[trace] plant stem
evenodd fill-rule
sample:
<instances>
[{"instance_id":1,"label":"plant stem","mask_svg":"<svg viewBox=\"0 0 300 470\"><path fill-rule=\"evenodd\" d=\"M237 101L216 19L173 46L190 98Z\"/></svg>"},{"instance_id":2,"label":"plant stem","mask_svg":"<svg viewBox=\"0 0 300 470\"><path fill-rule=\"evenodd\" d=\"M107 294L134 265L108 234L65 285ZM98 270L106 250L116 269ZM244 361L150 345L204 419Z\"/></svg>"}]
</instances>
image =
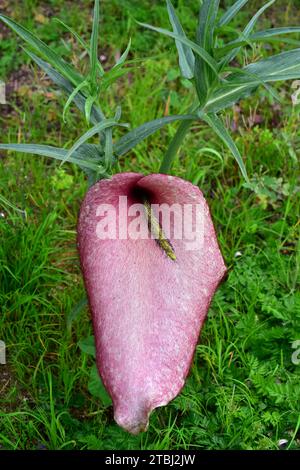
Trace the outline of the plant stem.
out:
<instances>
[{"instance_id":1,"label":"plant stem","mask_svg":"<svg viewBox=\"0 0 300 470\"><path fill-rule=\"evenodd\" d=\"M182 121L178 128L178 129L169 146L161 164L159 172L162 173L169 173L174 160L183 141L192 124L193 120L189 120L187 121ZM188 113L194 113L199 107L199 103L192 105L188 111Z\"/></svg>"},{"instance_id":2,"label":"plant stem","mask_svg":"<svg viewBox=\"0 0 300 470\"><path fill-rule=\"evenodd\" d=\"M173 162L182 143L187 133L190 128L192 121L183 121L180 125L176 133L169 146L161 164L159 172L162 173L169 173Z\"/></svg>"}]
</instances>

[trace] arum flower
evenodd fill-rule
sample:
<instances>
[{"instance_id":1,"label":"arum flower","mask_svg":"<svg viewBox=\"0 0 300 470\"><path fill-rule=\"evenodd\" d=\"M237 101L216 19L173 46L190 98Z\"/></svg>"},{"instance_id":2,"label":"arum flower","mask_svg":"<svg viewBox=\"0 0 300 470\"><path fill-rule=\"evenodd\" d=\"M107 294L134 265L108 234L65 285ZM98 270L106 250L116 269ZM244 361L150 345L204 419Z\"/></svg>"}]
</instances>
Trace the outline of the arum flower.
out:
<instances>
[{"instance_id":1,"label":"arum flower","mask_svg":"<svg viewBox=\"0 0 300 470\"><path fill-rule=\"evenodd\" d=\"M207 204L200 190L195 186L179 178L158 174L146 176L133 173L122 173L114 176L109 180L101 180L89 190L81 206L78 228L78 244L82 268L92 314L96 345L96 353L98 369L104 383L113 400L115 419L120 426L134 434L147 429L149 416L153 409L166 404L178 394L184 385L198 340L212 297L226 270L218 244ZM129 210L137 204L145 204L153 206L173 207L174 211L170 226L171 239L165 239L166 247L160 240L150 237L130 237L130 230L138 217ZM176 222L188 207L190 215L183 220L187 224L191 222L195 240L176 239ZM117 229L110 232L108 226L107 237L99 237L99 226L103 228L105 213L102 209L114 207L116 216L105 220L112 227L117 221ZM139 222L144 215L145 225L139 232L145 234L145 229L149 224L146 209L143 214L139 214ZM120 210L120 198L127 201L127 211ZM201 215L199 220L192 216L191 207Z\"/></svg>"}]
</instances>

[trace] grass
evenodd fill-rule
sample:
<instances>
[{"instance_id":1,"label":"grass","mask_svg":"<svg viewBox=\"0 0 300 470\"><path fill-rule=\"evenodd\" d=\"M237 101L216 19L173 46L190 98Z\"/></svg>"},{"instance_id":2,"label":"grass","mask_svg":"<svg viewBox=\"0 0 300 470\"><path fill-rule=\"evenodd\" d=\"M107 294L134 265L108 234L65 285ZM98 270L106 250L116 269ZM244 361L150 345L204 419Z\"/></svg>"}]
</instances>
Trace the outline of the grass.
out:
<instances>
[{"instance_id":1,"label":"grass","mask_svg":"<svg viewBox=\"0 0 300 470\"><path fill-rule=\"evenodd\" d=\"M148 432L134 437L121 430L113 421L112 410L98 386L93 383L94 359L88 348L78 347L92 332L88 310L75 320L70 331L66 320L72 309L84 294L76 246L76 223L80 202L87 188L84 176L72 165L62 166L44 158L13 154L0 156L0 193L25 212L25 216L6 207L1 208L0 227L0 338L7 344L7 366L0 365L0 449L279 449L279 439L287 439L286 448L300 449L300 366L292 363L292 343L300 337L300 241L299 152L300 148L299 105L292 109L291 98L293 91L290 83L276 87L283 97L280 106L267 97L264 88L251 100L242 101L229 115L227 124L235 129L234 137L245 159L252 185L244 185L232 156L205 126L197 126L187 139L172 172L199 185L209 203L229 274L215 296L195 355L193 367L182 393L166 407L156 410L152 415ZM116 51L125 49L129 30L137 57L150 57L110 92L103 106L105 113L112 114L116 101L122 102L124 117L134 126L168 112L175 114L189 104L188 89L181 95L182 83L177 73L176 52L169 40L139 29L132 18L163 26L168 26L163 3L157 1L151 12L147 0L102 3L105 14L101 27L103 38L99 50L111 64ZM69 113L67 125L59 123L65 97L49 92L48 83L16 48L16 37L4 30L0 45L0 75L8 84L17 83L0 118L2 142L35 142L69 146L84 130L84 123L78 121L76 112ZM71 5L65 0L46 2L26 0L26 9L18 1L4 2L4 11L31 29L37 22L40 37L68 54L72 43L69 36L47 21L47 15L54 13L87 37L90 32L89 16L93 2L85 0ZM157 171L167 144L176 130L175 124L157 134L121 160L119 169L147 173ZM300 23L296 2L284 1L275 6L264 20L266 26ZM188 31L194 29L195 11L179 0L178 5ZM251 8L242 15L251 17Z\"/></svg>"}]
</instances>

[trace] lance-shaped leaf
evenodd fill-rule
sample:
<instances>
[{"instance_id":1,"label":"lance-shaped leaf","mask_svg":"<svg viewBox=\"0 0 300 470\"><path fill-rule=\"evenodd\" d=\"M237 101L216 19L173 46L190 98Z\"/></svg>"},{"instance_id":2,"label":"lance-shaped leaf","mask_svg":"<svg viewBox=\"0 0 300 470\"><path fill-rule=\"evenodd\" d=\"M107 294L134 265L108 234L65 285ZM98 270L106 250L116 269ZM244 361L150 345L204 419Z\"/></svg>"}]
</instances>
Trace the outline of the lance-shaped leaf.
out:
<instances>
[{"instance_id":1,"label":"lance-shaped leaf","mask_svg":"<svg viewBox=\"0 0 300 470\"><path fill-rule=\"evenodd\" d=\"M251 19L245 28L242 34L242 41L248 40L248 39L252 32L257 22L260 17L265 11L268 8L276 1L274 0L270 0L270 1L261 7L258 11ZM221 68L226 66L236 57L239 52L241 48L242 47L237 47L227 55L225 57L221 63Z\"/></svg>"},{"instance_id":2,"label":"lance-shaped leaf","mask_svg":"<svg viewBox=\"0 0 300 470\"><path fill-rule=\"evenodd\" d=\"M94 6L93 25L91 38L90 51L90 76L91 82L94 87L96 86L97 78L98 55L98 43L99 31L100 11L99 0L95 0Z\"/></svg>"},{"instance_id":3,"label":"lance-shaped leaf","mask_svg":"<svg viewBox=\"0 0 300 470\"><path fill-rule=\"evenodd\" d=\"M65 93L70 94L74 91L75 87L70 81L66 79L49 64L41 59L33 53L25 49L25 51L32 59L48 76L58 87L62 89ZM90 122L95 125L105 118L105 117L100 108L94 105L93 105L91 109L90 116ZM79 110L85 115L86 98L79 92L73 99L73 101Z\"/></svg>"},{"instance_id":4,"label":"lance-shaped leaf","mask_svg":"<svg viewBox=\"0 0 300 470\"><path fill-rule=\"evenodd\" d=\"M265 39L263 40L271 38L275 36L279 36L289 34L299 33L300 31L300 27L283 27L281 28L271 28L266 30L260 31L257 32L250 36L250 40Z\"/></svg>"},{"instance_id":5,"label":"lance-shaped leaf","mask_svg":"<svg viewBox=\"0 0 300 470\"><path fill-rule=\"evenodd\" d=\"M75 37L78 42L88 54L90 56L91 53L89 45L85 42L77 32L68 25L58 18L56 18L52 19L62 26L71 34ZM99 70L101 76L105 75L104 74L104 71L102 66L99 60L97 60L97 66Z\"/></svg>"},{"instance_id":6,"label":"lance-shaped leaf","mask_svg":"<svg viewBox=\"0 0 300 470\"><path fill-rule=\"evenodd\" d=\"M221 120L217 115L213 114L206 114L200 113L200 117L209 124L209 125L214 131L222 140L229 149L234 157L238 164L242 174L246 181L246 182L250 182L249 181L247 173L243 160L237 147L229 133Z\"/></svg>"},{"instance_id":7,"label":"lance-shaped leaf","mask_svg":"<svg viewBox=\"0 0 300 470\"><path fill-rule=\"evenodd\" d=\"M120 426L135 434L146 429L151 411L155 408L165 405L177 395L183 387L212 297L226 270L218 244L206 201L197 187L179 178L156 174L147 176L133 173L123 173L98 183L89 190L81 207L78 228L78 244L82 269L93 319L97 364L103 382L113 401L115 419ZM152 206L155 218L159 220L158 208L155 204L170 208L173 214L162 220L162 228L167 236L167 227L170 220L169 243L176 254L176 260L170 258L157 239L151 238L147 216L143 209L145 198ZM140 235L137 239L134 229L138 210L141 210L138 220ZM178 232L181 226L183 236Z\"/></svg>"},{"instance_id":8,"label":"lance-shaped leaf","mask_svg":"<svg viewBox=\"0 0 300 470\"><path fill-rule=\"evenodd\" d=\"M214 42L214 31L217 12L219 4L219 0L203 0L199 15L199 19L196 38L197 44L207 52L211 56L213 56ZM205 103L208 93L216 78L216 76L211 73L211 69L205 61L198 54L195 58L195 78L196 88L199 99L201 105Z\"/></svg>"},{"instance_id":9,"label":"lance-shaped leaf","mask_svg":"<svg viewBox=\"0 0 300 470\"><path fill-rule=\"evenodd\" d=\"M209 66L216 76L218 76L218 63L214 59L205 49L194 42L189 40L185 37L179 35L162 28L157 27L144 23L137 22L138 24L144 27L157 32L165 35L172 38L189 47L195 52L195 54L202 58L205 63Z\"/></svg>"},{"instance_id":10,"label":"lance-shaped leaf","mask_svg":"<svg viewBox=\"0 0 300 470\"><path fill-rule=\"evenodd\" d=\"M227 10L221 18L218 24L218 27L221 27L227 25L238 13L248 1L249 0L238 0Z\"/></svg>"},{"instance_id":11,"label":"lance-shaped leaf","mask_svg":"<svg viewBox=\"0 0 300 470\"><path fill-rule=\"evenodd\" d=\"M166 125L176 121L188 120L191 121L199 119L197 115L193 114L189 114L185 115L180 115L168 116L161 118L155 120L150 122L145 123L142 125L124 135L114 146L114 153L119 156L124 154L133 148L139 143L143 140L157 131Z\"/></svg>"},{"instance_id":12,"label":"lance-shaped leaf","mask_svg":"<svg viewBox=\"0 0 300 470\"><path fill-rule=\"evenodd\" d=\"M249 72L255 74L267 82L272 82L282 80L296 79L300 77L300 48L289 51L286 51L276 55L254 63L248 65L244 69ZM237 77L233 76L230 80L237 80Z\"/></svg>"},{"instance_id":13,"label":"lance-shaped leaf","mask_svg":"<svg viewBox=\"0 0 300 470\"><path fill-rule=\"evenodd\" d=\"M193 52L191 48L176 40L176 45L179 57L179 63L182 75L184 78L191 79L194 77L194 73L195 59ZM174 8L170 0L167 0L167 7L170 21L173 28L173 32L181 37L186 38L186 35L177 16Z\"/></svg>"},{"instance_id":14,"label":"lance-shaped leaf","mask_svg":"<svg viewBox=\"0 0 300 470\"><path fill-rule=\"evenodd\" d=\"M245 68L241 69L234 67L229 67L225 69L231 71L234 75L241 74L250 79L250 83L253 80L257 85L261 85L265 87L265 88L270 94L273 98L279 102L281 102L281 98L277 91L265 81L256 74L250 72Z\"/></svg>"},{"instance_id":15,"label":"lance-shaped leaf","mask_svg":"<svg viewBox=\"0 0 300 470\"><path fill-rule=\"evenodd\" d=\"M68 98L63 110L63 121L66 122L66 114L74 99L79 92L83 89L88 86L88 80L85 80L77 86L73 91Z\"/></svg>"},{"instance_id":16,"label":"lance-shaped leaf","mask_svg":"<svg viewBox=\"0 0 300 470\"><path fill-rule=\"evenodd\" d=\"M81 81L82 83L83 78L74 68L74 67L67 63L42 41L40 40L28 30L13 20L8 17L4 15L0 15L0 19L24 40L28 44L40 54L54 67L66 78L74 85L77 86Z\"/></svg>"},{"instance_id":17,"label":"lance-shaped leaf","mask_svg":"<svg viewBox=\"0 0 300 470\"><path fill-rule=\"evenodd\" d=\"M289 27L285 28L273 28L266 30L258 32L250 36L244 41L236 40L229 43L225 46L216 50L216 56L221 58L227 53L235 48L240 47L247 45L252 45L253 43L264 42L271 40L271 42L275 40L278 41L284 41L280 36L295 33L300 33L300 27ZM291 41L294 43L299 44L299 41ZM288 39L286 42L290 42Z\"/></svg>"},{"instance_id":18,"label":"lance-shaped leaf","mask_svg":"<svg viewBox=\"0 0 300 470\"><path fill-rule=\"evenodd\" d=\"M97 124L90 129L86 132L76 141L72 147L67 153L65 158L62 163L68 161L75 151L81 146L88 140L92 137L98 133L103 131L108 128L116 126L123 127L128 127L128 125L126 124L121 124L116 121L112 119L106 119Z\"/></svg>"},{"instance_id":19,"label":"lance-shaped leaf","mask_svg":"<svg viewBox=\"0 0 300 470\"><path fill-rule=\"evenodd\" d=\"M300 48L281 53L263 60L250 64L241 70L247 73L244 74L240 71L232 74L226 78L226 82L212 93L205 106L204 112L217 112L233 104L251 93L255 88L263 83L269 83L284 80L295 79L300 78Z\"/></svg>"},{"instance_id":20,"label":"lance-shaped leaf","mask_svg":"<svg viewBox=\"0 0 300 470\"><path fill-rule=\"evenodd\" d=\"M113 68L123 66L126 61L127 58L130 51L131 45L131 38L130 38L126 49L113 67Z\"/></svg>"},{"instance_id":21,"label":"lance-shaped leaf","mask_svg":"<svg viewBox=\"0 0 300 470\"><path fill-rule=\"evenodd\" d=\"M252 80L249 83L249 79L242 84L232 83L227 83L221 86L214 91L209 98L206 103L203 110L208 113L216 113L229 107L246 97L250 95L261 82L258 79L256 82Z\"/></svg>"},{"instance_id":22,"label":"lance-shaped leaf","mask_svg":"<svg viewBox=\"0 0 300 470\"><path fill-rule=\"evenodd\" d=\"M0 150L4 150L37 155L51 158L56 160L65 161L68 151L64 149L46 145L32 144L0 144ZM100 160L100 149L98 146L90 144L86 144L72 154L74 155L68 158L68 162L77 164L84 170L90 170L88 171L98 172L101 168L99 164Z\"/></svg>"}]
</instances>

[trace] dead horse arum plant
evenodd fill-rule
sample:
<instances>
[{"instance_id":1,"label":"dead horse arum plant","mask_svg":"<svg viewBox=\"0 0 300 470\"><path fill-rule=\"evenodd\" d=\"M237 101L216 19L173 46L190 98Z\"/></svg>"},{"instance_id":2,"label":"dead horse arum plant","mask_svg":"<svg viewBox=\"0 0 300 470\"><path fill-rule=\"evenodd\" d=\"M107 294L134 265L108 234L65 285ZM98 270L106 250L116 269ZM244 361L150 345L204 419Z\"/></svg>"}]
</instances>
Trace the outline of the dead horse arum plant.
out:
<instances>
[{"instance_id":1,"label":"dead horse arum plant","mask_svg":"<svg viewBox=\"0 0 300 470\"><path fill-rule=\"evenodd\" d=\"M76 164L85 171L89 179L90 187L81 206L78 227L78 245L82 269L94 326L98 371L113 401L115 417L118 424L134 434L147 429L150 412L156 407L165 405L179 393L187 377L199 335L214 293L226 271L207 204L199 188L175 176L167 176L184 138L194 122L203 121L221 138L236 160L244 178L248 181L245 162L218 114L263 85L277 99L279 94L271 87L273 82L300 78L300 48L294 49L239 67L232 65L246 48L251 48L258 43L278 41L295 44L295 40L289 40L288 35L300 31L298 27L275 28L254 32L258 19L275 0L269 1L254 15L243 31L235 30L227 26L248 0L238 0L221 16L218 0L202 0L195 40L188 40L171 2L167 0L167 10L173 31L145 24L141 25L175 40L182 77L191 81L191 106L185 114L156 119L130 131L127 124L121 123L121 107L117 106L109 118L103 114L101 105L106 91L117 79L130 71L136 61L128 59L131 41L117 63L108 71L104 71L98 57L99 13L99 0L95 0L92 35L89 45L69 26L58 19L60 26L73 35L87 53L90 61L89 71L85 76L29 31L2 13L0 19L24 40L28 47L25 51L58 87L69 95L62 116L66 120L68 108L73 104L82 112L87 124L87 130L69 150L44 145L22 144L1 144L0 149L44 156ZM141 173L115 173L119 157L130 151L140 142L164 126L175 121L181 121L162 161L159 173L146 176ZM113 139L113 131L117 126L127 130L119 140ZM232 41L225 43L219 40L223 32L236 35ZM162 217L162 208L169 208L172 213L168 225ZM97 140L96 144L87 143L94 135ZM183 225L190 229L178 235Z\"/></svg>"}]
</instances>

